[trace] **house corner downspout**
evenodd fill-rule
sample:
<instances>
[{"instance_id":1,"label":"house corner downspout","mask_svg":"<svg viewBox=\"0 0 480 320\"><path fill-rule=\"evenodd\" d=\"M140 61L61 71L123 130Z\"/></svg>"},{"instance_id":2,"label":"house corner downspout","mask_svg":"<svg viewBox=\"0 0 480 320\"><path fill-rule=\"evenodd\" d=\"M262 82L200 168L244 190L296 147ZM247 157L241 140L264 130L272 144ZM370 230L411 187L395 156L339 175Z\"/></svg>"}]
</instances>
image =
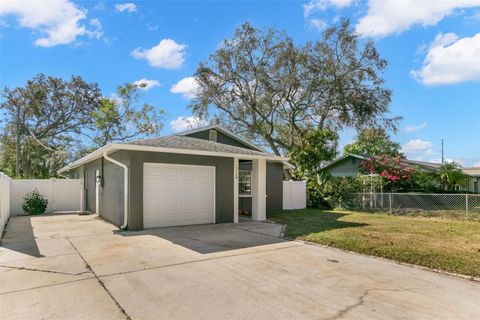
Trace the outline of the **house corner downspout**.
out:
<instances>
[{"instance_id":1,"label":"house corner downspout","mask_svg":"<svg viewBox=\"0 0 480 320\"><path fill-rule=\"evenodd\" d=\"M123 229L127 227L128 223L128 190L129 186L128 171L128 166L116 160L109 157L107 153L107 151L103 152L103 156L106 160L111 162L123 168L124 170L124 222L122 226L119 228Z\"/></svg>"}]
</instances>

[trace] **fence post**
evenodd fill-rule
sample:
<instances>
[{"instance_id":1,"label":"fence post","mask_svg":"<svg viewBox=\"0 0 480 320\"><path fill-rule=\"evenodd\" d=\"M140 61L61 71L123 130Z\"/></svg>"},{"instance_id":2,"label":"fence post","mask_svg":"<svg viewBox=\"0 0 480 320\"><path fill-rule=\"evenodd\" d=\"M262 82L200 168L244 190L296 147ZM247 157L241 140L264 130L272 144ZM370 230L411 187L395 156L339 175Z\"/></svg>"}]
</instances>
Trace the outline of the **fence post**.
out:
<instances>
[{"instance_id":1,"label":"fence post","mask_svg":"<svg viewBox=\"0 0 480 320\"><path fill-rule=\"evenodd\" d=\"M466 208L466 218L468 218L469 209L468 204L468 194L465 194Z\"/></svg>"},{"instance_id":2,"label":"fence post","mask_svg":"<svg viewBox=\"0 0 480 320\"><path fill-rule=\"evenodd\" d=\"M389 210L391 214L392 212L392 193L389 193Z\"/></svg>"}]
</instances>

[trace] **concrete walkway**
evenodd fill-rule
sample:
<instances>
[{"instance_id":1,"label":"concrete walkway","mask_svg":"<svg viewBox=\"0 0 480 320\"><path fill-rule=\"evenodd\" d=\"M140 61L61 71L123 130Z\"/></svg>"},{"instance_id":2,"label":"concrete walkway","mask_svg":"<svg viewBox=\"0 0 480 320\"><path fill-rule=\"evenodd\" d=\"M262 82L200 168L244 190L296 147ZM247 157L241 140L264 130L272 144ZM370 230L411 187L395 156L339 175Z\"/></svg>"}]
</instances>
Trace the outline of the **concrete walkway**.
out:
<instances>
[{"instance_id":1,"label":"concrete walkway","mask_svg":"<svg viewBox=\"0 0 480 320\"><path fill-rule=\"evenodd\" d=\"M113 226L93 216L59 215L38 217L12 217L0 249L0 319L273 319L480 319L480 283L328 248L280 239L283 226L266 223L223 224L146 230L141 232L120 232Z\"/></svg>"}]
</instances>

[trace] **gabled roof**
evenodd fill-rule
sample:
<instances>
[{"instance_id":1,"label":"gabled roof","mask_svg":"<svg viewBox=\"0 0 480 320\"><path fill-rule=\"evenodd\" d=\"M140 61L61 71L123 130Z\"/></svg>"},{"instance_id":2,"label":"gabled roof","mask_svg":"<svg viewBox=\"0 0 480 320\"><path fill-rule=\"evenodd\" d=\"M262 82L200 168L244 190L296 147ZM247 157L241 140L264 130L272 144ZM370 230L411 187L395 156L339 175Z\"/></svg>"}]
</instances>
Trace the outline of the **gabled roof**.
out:
<instances>
[{"instance_id":1,"label":"gabled roof","mask_svg":"<svg viewBox=\"0 0 480 320\"><path fill-rule=\"evenodd\" d=\"M264 157L275 157L274 155L264 152L243 148L221 143L191 137L171 135L173 136L169 136L139 140L123 144L137 145L155 147L170 148L186 150L193 150L211 152L227 153L241 155L252 155Z\"/></svg>"},{"instance_id":2,"label":"gabled roof","mask_svg":"<svg viewBox=\"0 0 480 320\"><path fill-rule=\"evenodd\" d=\"M371 158L371 156L364 154L365 155L356 154L350 153L352 154L347 154L337 158L332 161L324 166L322 169L326 169L339 162L347 158L352 157L357 158L361 160L366 160L370 158Z\"/></svg>"},{"instance_id":3,"label":"gabled roof","mask_svg":"<svg viewBox=\"0 0 480 320\"><path fill-rule=\"evenodd\" d=\"M441 165L440 163L429 162L413 160L404 159L403 161L408 165L413 167L417 166L424 170L437 171L440 169Z\"/></svg>"},{"instance_id":4,"label":"gabled roof","mask_svg":"<svg viewBox=\"0 0 480 320\"><path fill-rule=\"evenodd\" d=\"M472 177L480 177L480 167L471 167L469 168L462 168L461 170L466 174Z\"/></svg>"},{"instance_id":5,"label":"gabled roof","mask_svg":"<svg viewBox=\"0 0 480 320\"><path fill-rule=\"evenodd\" d=\"M185 136L191 134L208 130L216 130L226 135L242 144L243 144L253 149L261 152L265 152L266 151L257 146L247 141L236 134L218 125L209 125L211 126L206 126L197 128L190 130L181 132L175 134L181 136Z\"/></svg>"},{"instance_id":6,"label":"gabled roof","mask_svg":"<svg viewBox=\"0 0 480 320\"><path fill-rule=\"evenodd\" d=\"M224 157L239 157L249 159L263 159L271 161L285 161L289 158L274 155L267 153L244 148L237 147L229 145L206 140L182 136L166 136L164 137L138 140L132 142L108 144L85 156L60 169L58 172L62 173L102 157L104 153L109 153L121 150L157 152L183 154L211 156Z\"/></svg>"}]
</instances>

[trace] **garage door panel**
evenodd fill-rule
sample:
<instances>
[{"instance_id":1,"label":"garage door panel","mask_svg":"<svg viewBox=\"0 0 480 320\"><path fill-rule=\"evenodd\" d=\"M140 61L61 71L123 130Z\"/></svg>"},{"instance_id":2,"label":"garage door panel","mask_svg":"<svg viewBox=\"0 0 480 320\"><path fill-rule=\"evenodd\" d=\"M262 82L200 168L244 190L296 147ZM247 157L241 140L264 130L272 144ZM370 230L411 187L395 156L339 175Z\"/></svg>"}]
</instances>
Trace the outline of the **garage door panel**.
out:
<instances>
[{"instance_id":1,"label":"garage door panel","mask_svg":"<svg viewBox=\"0 0 480 320\"><path fill-rule=\"evenodd\" d=\"M195 224L214 223L215 219L214 191L215 167L186 165L154 164L144 164L144 227L156 227Z\"/></svg>"}]
</instances>

